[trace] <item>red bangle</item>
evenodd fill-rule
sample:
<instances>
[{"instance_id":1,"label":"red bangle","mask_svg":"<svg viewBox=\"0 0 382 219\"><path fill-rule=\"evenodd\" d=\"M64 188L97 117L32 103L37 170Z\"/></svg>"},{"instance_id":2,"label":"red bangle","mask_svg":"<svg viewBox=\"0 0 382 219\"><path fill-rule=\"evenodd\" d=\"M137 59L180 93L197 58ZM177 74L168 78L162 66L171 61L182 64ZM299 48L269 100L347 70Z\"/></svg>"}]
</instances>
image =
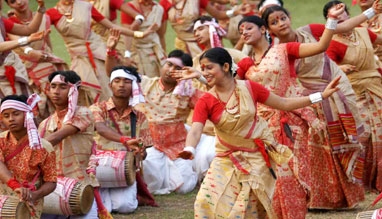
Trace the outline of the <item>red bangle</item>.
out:
<instances>
[{"instance_id":1,"label":"red bangle","mask_svg":"<svg viewBox=\"0 0 382 219\"><path fill-rule=\"evenodd\" d=\"M9 179L7 183L8 187L9 187L13 190L20 188L21 188L21 186L20 182L15 179L16 178L13 178Z\"/></svg>"},{"instance_id":2,"label":"red bangle","mask_svg":"<svg viewBox=\"0 0 382 219\"><path fill-rule=\"evenodd\" d=\"M117 57L116 58L118 57L118 54L116 50L114 49L109 49L108 47L107 52L107 56Z\"/></svg>"},{"instance_id":3,"label":"red bangle","mask_svg":"<svg viewBox=\"0 0 382 219\"><path fill-rule=\"evenodd\" d=\"M123 145L126 141L132 140L130 139L133 139L126 136L122 136L120 137L120 141Z\"/></svg>"}]
</instances>

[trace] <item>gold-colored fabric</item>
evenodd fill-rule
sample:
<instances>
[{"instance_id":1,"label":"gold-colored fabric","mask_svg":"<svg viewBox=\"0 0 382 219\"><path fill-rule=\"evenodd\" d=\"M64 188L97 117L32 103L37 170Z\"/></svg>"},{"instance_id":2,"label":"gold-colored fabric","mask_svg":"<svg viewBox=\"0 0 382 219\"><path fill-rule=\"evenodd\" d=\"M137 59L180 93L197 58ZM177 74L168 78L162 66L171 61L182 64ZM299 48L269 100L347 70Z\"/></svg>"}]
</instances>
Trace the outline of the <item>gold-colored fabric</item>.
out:
<instances>
[{"instance_id":1,"label":"gold-colored fabric","mask_svg":"<svg viewBox=\"0 0 382 219\"><path fill-rule=\"evenodd\" d=\"M150 77L156 77L160 76L160 71L161 67L165 62L166 56L160 42L159 36L157 33L153 33L148 36L140 39L134 38L132 46L132 58L138 65L138 71L142 74L146 75ZM153 2L154 4L151 11L147 16L145 21L140 25L140 32L145 30L155 23L160 27L162 19L163 13L163 9L157 2Z\"/></svg>"},{"instance_id":2,"label":"gold-colored fabric","mask_svg":"<svg viewBox=\"0 0 382 219\"><path fill-rule=\"evenodd\" d=\"M239 118L224 111L219 122L215 126L215 130L218 137L216 144L216 149L217 157L213 160L197 196L195 204L195 217L222 218L276 218L271 202L274 191L275 181L266 165L263 157L253 139L260 139L267 145L273 145L278 152L283 156L291 158L290 150L285 146L277 144L274 139L272 134L267 127L267 123L261 118L256 116L256 106L249 91L245 81L237 81L237 89L240 100L240 116ZM233 94L226 104L229 106L236 104L236 99ZM241 169L248 170L249 174L244 173ZM231 154L227 156L218 154ZM233 151L232 148L238 149Z\"/></svg>"},{"instance_id":3,"label":"gold-colored fabric","mask_svg":"<svg viewBox=\"0 0 382 219\"><path fill-rule=\"evenodd\" d=\"M105 71L106 47L99 35L95 34L91 29L90 23L92 19L91 14L91 9L92 5L90 3L83 1L74 1L72 16L74 22L69 22L64 15L57 23L56 28L62 37L69 52L71 57L71 69L78 73L82 80L81 89L85 94L87 96L91 98L91 102L96 102L96 100L107 100L111 95L111 91L108 86L109 79ZM90 43L89 47L90 47L94 60L96 66L96 70L93 69L87 50L86 43Z\"/></svg>"}]
</instances>

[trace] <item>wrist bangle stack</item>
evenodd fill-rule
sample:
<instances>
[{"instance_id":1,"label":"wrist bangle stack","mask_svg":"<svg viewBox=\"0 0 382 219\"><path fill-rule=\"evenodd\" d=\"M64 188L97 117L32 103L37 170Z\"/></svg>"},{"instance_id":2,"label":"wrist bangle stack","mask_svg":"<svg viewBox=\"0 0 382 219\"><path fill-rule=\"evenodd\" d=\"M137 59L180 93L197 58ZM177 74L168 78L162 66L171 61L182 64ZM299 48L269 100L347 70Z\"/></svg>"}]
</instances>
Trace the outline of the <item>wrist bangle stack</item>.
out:
<instances>
[{"instance_id":1,"label":"wrist bangle stack","mask_svg":"<svg viewBox=\"0 0 382 219\"><path fill-rule=\"evenodd\" d=\"M29 47L25 47L24 50L24 54L28 55L32 50L33 52L33 48Z\"/></svg>"},{"instance_id":2,"label":"wrist bangle stack","mask_svg":"<svg viewBox=\"0 0 382 219\"><path fill-rule=\"evenodd\" d=\"M117 58L118 56L118 54L116 50L114 49L109 49L109 48L105 51L107 51L107 56L109 56Z\"/></svg>"},{"instance_id":3,"label":"wrist bangle stack","mask_svg":"<svg viewBox=\"0 0 382 219\"><path fill-rule=\"evenodd\" d=\"M126 136L122 136L120 137L120 141L123 145L126 141L132 140L130 139L133 139Z\"/></svg>"},{"instance_id":4,"label":"wrist bangle stack","mask_svg":"<svg viewBox=\"0 0 382 219\"><path fill-rule=\"evenodd\" d=\"M125 59L126 58L130 58L131 56L131 52L127 50L126 50L124 54Z\"/></svg>"},{"instance_id":5,"label":"wrist bangle stack","mask_svg":"<svg viewBox=\"0 0 382 219\"><path fill-rule=\"evenodd\" d=\"M226 13L227 17L232 18L234 15L234 9L229 9L231 10L227 10Z\"/></svg>"},{"instance_id":6,"label":"wrist bangle stack","mask_svg":"<svg viewBox=\"0 0 382 219\"><path fill-rule=\"evenodd\" d=\"M143 38L144 33L140 31L134 31L134 37L137 38Z\"/></svg>"},{"instance_id":7,"label":"wrist bangle stack","mask_svg":"<svg viewBox=\"0 0 382 219\"><path fill-rule=\"evenodd\" d=\"M201 83L206 84L208 83L205 77L201 74L200 73L200 77L198 79Z\"/></svg>"},{"instance_id":8,"label":"wrist bangle stack","mask_svg":"<svg viewBox=\"0 0 382 219\"><path fill-rule=\"evenodd\" d=\"M309 98L312 104L317 103L322 101L323 99L321 92L317 92L312 94L311 95L310 93Z\"/></svg>"},{"instance_id":9,"label":"wrist bangle stack","mask_svg":"<svg viewBox=\"0 0 382 219\"><path fill-rule=\"evenodd\" d=\"M7 183L8 187L9 187L13 190L20 188L21 186L20 182L13 177L7 181Z\"/></svg>"},{"instance_id":10,"label":"wrist bangle stack","mask_svg":"<svg viewBox=\"0 0 382 219\"><path fill-rule=\"evenodd\" d=\"M332 19L333 18L328 18L326 24L325 23L325 28L331 30L335 30L337 26L338 20Z\"/></svg>"},{"instance_id":11,"label":"wrist bangle stack","mask_svg":"<svg viewBox=\"0 0 382 219\"><path fill-rule=\"evenodd\" d=\"M183 150L183 151L187 151L192 153L192 156L195 156L195 152L196 152L195 148L192 146L186 146Z\"/></svg>"},{"instance_id":12,"label":"wrist bangle stack","mask_svg":"<svg viewBox=\"0 0 382 219\"><path fill-rule=\"evenodd\" d=\"M145 21L145 17L143 15L139 14L135 16L135 21L140 21L140 23L144 23L142 22Z\"/></svg>"},{"instance_id":13,"label":"wrist bangle stack","mask_svg":"<svg viewBox=\"0 0 382 219\"><path fill-rule=\"evenodd\" d=\"M18 44L19 46L23 46L28 45L28 37L22 37L18 39Z\"/></svg>"},{"instance_id":14,"label":"wrist bangle stack","mask_svg":"<svg viewBox=\"0 0 382 219\"><path fill-rule=\"evenodd\" d=\"M370 8L366 10L362 13L367 17L368 20L372 18L375 14L375 12L373 8Z\"/></svg>"}]
</instances>

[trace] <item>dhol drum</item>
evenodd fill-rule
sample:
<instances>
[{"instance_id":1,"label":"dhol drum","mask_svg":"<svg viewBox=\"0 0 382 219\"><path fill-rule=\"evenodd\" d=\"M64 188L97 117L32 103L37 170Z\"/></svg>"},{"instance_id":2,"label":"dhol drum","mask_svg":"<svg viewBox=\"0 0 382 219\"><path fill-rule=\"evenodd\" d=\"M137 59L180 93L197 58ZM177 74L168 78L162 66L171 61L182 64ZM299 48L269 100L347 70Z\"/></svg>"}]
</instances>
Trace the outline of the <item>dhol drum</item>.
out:
<instances>
[{"instance_id":1,"label":"dhol drum","mask_svg":"<svg viewBox=\"0 0 382 219\"><path fill-rule=\"evenodd\" d=\"M45 196L44 200L43 213L49 214L64 215L81 215L85 214L89 212L93 204L94 198L94 194L93 189L91 185L85 185L74 179L66 177L57 177L57 185L55 190L47 196Z\"/></svg>"},{"instance_id":2,"label":"dhol drum","mask_svg":"<svg viewBox=\"0 0 382 219\"><path fill-rule=\"evenodd\" d=\"M382 209L378 209L376 210L364 211L357 214L357 215L356 219L381 219L382 217Z\"/></svg>"},{"instance_id":3,"label":"dhol drum","mask_svg":"<svg viewBox=\"0 0 382 219\"><path fill-rule=\"evenodd\" d=\"M0 218L5 219L26 219L31 217L30 211L24 202L19 202L21 201L17 198L4 195L0 195Z\"/></svg>"},{"instance_id":4,"label":"dhol drum","mask_svg":"<svg viewBox=\"0 0 382 219\"><path fill-rule=\"evenodd\" d=\"M131 185L135 182L136 178L136 169L134 159L134 155L132 152L122 151L96 150L96 158L98 161L98 165L96 169L96 177L99 182L101 187L106 188L126 187Z\"/></svg>"}]
</instances>

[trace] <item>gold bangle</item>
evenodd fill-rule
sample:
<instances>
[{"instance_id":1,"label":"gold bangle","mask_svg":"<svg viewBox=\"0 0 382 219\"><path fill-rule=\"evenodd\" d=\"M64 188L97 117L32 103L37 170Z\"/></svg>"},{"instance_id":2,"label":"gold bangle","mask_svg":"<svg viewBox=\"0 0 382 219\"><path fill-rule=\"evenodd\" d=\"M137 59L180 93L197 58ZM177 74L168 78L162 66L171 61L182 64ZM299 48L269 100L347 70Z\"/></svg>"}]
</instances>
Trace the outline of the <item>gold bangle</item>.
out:
<instances>
[{"instance_id":1,"label":"gold bangle","mask_svg":"<svg viewBox=\"0 0 382 219\"><path fill-rule=\"evenodd\" d=\"M134 31L134 37L137 38L143 38L144 33L140 31Z\"/></svg>"}]
</instances>

